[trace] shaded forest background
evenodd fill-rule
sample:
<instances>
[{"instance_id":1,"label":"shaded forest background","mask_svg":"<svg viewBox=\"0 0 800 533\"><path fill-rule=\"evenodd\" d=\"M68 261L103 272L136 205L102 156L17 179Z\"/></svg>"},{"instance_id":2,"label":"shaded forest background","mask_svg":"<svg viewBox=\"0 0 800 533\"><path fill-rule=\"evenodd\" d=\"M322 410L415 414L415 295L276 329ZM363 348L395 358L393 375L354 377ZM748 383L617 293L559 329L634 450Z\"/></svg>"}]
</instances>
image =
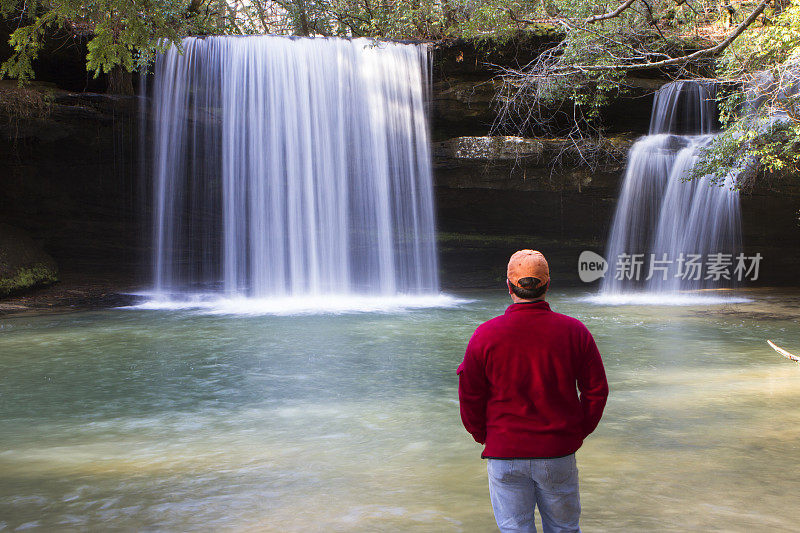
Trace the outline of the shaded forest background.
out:
<instances>
[{"instance_id":1,"label":"shaded forest background","mask_svg":"<svg viewBox=\"0 0 800 533\"><path fill-rule=\"evenodd\" d=\"M57 262L64 289L107 296L148 279L147 187L142 177L140 98L133 95L139 73L149 71L157 53L189 36L270 34L321 37L364 37L429 43L434 52L431 118L440 254L447 284L466 287L493 286L503 275L492 270L522 238L548 248L558 271L573 274L576 254L585 248L601 251L616 201L626 153L636 136L646 132L653 92L668 80L690 78L715 79L723 129L695 169L695 175L737 173L742 195L743 229L747 252L768 254L763 281L796 284L795 267L800 258L798 213L800 150L797 101L800 61L800 0L723 2L719 0L627 0L600 2L473 0L197 1L148 0L144 1L60 2L0 0L0 158L5 166L0 183L0 275L32 287L56 278L52 268L31 282L4 260L4 242L20 241L2 222L23 230Z\"/></svg>"}]
</instances>

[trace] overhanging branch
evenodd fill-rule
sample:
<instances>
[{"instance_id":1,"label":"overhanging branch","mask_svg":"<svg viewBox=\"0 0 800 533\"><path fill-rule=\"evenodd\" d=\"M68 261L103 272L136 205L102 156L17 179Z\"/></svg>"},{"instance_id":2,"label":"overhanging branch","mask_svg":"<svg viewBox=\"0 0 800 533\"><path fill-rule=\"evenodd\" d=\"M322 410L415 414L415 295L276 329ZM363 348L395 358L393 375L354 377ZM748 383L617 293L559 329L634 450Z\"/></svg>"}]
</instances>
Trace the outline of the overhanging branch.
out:
<instances>
[{"instance_id":1,"label":"overhanging branch","mask_svg":"<svg viewBox=\"0 0 800 533\"><path fill-rule=\"evenodd\" d=\"M612 18L619 16L622 12L632 5L636 0L627 0L613 11L599 15L595 15L587 18L584 22L588 24Z\"/></svg>"},{"instance_id":2,"label":"overhanging branch","mask_svg":"<svg viewBox=\"0 0 800 533\"><path fill-rule=\"evenodd\" d=\"M723 41L712 47L699 50L693 53L678 57L654 62L626 64L612 65L583 65L556 67L555 70L564 70L590 72L591 71L623 71L659 68L686 63L703 57L716 55L722 52L748 28L764 10L767 6L770 0L762 0L746 20L745 20Z\"/></svg>"}]
</instances>

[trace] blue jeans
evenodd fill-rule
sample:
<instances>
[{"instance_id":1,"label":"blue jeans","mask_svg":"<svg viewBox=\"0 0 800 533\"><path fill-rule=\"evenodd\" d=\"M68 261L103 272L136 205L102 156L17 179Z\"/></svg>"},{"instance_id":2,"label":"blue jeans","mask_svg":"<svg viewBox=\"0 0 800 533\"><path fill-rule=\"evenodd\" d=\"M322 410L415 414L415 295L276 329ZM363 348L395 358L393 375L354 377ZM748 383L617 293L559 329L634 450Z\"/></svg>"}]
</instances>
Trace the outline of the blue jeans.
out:
<instances>
[{"instance_id":1,"label":"blue jeans","mask_svg":"<svg viewBox=\"0 0 800 533\"><path fill-rule=\"evenodd\" d=\"M579 520L581 510L578 486L578 472L574 454L565 457L549 459L488 459L488 476L491 501L496 521L502 533L535 533L534 511L537 505L541 516L544 533L580 533Z\"/></svg>"}]
</instances>

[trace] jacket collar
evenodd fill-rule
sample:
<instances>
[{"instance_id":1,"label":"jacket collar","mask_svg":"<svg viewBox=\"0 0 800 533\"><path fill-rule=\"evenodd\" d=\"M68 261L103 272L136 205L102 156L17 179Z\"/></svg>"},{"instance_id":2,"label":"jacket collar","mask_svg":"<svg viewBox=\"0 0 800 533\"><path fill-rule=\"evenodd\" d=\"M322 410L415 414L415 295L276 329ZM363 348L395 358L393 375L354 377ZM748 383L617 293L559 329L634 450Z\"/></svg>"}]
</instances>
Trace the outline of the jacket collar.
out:
<instances>
[{"instance_id":1,"label":"jacket collar","mask_svg":"<svg viewBox=\"0 0 800 533\"><path fill-rule=\"evenodd\" d=\"M514 303L509 306L506 311L505 314L516 312L535 311L535 310L542 311L551 311L549 304L543 300L538 301L518 303Z\"/></svg>"}]
</instances>

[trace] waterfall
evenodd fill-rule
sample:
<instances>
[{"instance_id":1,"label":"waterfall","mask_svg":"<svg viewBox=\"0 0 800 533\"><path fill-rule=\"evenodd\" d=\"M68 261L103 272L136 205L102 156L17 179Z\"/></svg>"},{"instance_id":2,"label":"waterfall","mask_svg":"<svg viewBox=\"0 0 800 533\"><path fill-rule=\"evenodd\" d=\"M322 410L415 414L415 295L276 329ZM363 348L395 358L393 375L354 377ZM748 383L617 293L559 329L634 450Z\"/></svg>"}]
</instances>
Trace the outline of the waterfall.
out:
<instances>
[{"instance_id":1,"label":"waterfall","mask_svg":"<svg viewBox=\"0 0 800 533\"><path fill-rule=\"evenodd\" d=\"M173 47L157 58L153 74L150 112L155 123L147 141L152 164L153 194L153 280L155 293L162 297L195 294L258 298L306 295L384 295L437 293L438 283L429 136L425 111L428 69L427 51L424 46L355 39L297 39L273 36L184 38L181 52Z\"/></svg>"},{"instance_id":2,"label":"waterfall","mask_svg":"<svg viewBox=\"0 0 800 533\"><path fill-rule=\"evenodd\" d=\"M614 296L635 292L657 295L674 294L681 291L730 286L733 280L730 274L741 246L739 202L738 192L735 188L735 176L726 176L720 185L710 176L688 181L689 173L699 157L699 151L713 140L716 121L715 88L713 84L699 81L677 81L663 86L655 96L649 134L636 142L631 149L606 251L609 271L602 283L601 295ZM704 269L710 260L718 263L730 261L727 278Z\"/></svg>"}]
</instances>

